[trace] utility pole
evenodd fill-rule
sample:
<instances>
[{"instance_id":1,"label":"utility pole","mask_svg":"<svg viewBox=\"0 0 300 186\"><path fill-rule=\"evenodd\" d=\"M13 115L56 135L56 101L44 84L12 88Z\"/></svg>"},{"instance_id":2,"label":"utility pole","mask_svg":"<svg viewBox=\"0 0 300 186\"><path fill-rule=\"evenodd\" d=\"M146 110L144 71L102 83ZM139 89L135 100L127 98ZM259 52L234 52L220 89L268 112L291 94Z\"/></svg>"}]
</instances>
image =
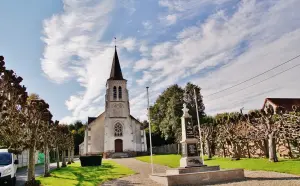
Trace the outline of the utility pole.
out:
<instances>
[{"instance_id":1,"label":"utility pole","mask_svg":"<svg viewBox=\"0 0 300 186\"><path fill-rule=\"evenodd\" d=\"M200 141L201 152L202 160L203 166L204 164L204 152L202 140L201 130L200 126L200 122L198 108L197 97L195 87L194 90L194 97L196 106L196 110L197 116L198 126Z\"/></svg>"},{"instance_id":2,"label":"utility pole","mask_svg":"<svg viewBox=\"0 0 300 186\"><path fill-rule=\"evenodd\" d=\"M243 106L240 110L240 113L243 114L244 107Z\"/></svg>"},{"instance_id":3,"label":"utility pole","mask_svg":"<svg viewBox=\"0 0 300 186\"><path fill-rule=\"evenodd\" d=\"M152 175L154 171L153 167L153 163L152 150L152 141L151 126L151 120L150 113L149 98L149 90L148 92L149 87L146 87L147 93L147 101L148 99L147 104L148 102L147 106L148 114L149 130L149 134L150 146L150 155L151 163L151 167Z\"/></svg>"}]
</instances>

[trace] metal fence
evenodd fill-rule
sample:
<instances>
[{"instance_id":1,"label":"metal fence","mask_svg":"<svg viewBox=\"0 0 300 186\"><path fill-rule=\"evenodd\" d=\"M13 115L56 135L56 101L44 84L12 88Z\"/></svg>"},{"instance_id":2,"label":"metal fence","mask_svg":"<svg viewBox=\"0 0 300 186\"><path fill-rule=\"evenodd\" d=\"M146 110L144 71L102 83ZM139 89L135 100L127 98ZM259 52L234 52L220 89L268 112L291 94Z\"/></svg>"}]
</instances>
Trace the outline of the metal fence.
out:
<instances>
[{"instance_id":1,"label":"metal fence","mask_svg":"<svg viewBox=\"0 0 300 186\"><path fill-rule=\"evenodd\" d=\"M152 148L153 154L180 154L181 152L181 145L179 144L167 144L169 145L157 146L156 146Z\"/></svg>"}]
</instances>

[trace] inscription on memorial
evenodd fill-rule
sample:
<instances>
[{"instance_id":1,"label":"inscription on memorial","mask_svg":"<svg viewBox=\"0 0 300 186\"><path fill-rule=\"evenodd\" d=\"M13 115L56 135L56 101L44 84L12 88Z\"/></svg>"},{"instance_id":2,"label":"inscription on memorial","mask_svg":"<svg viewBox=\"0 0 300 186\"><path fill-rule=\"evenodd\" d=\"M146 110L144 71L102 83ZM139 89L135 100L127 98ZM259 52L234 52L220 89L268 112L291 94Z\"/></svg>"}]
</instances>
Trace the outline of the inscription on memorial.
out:
<instances>
[{"instance_id":1,"label":"inscription on memorial","mask_svg":"<svg viewBox=\"0 0 300 186\"><path fill-rule=\"evenodd\" d=\"M182 143L182 157L186 157L187 155L186 144L184 143Z\"/></svg>"},{"instance_id":2,"label":"inscription on memorial","mask_svg":"<svg viewBox=\"0 0 300 186\"><path fill-rule=\"evenodd\" d=\"M186 126L185 124L186 134L186 138L193 138L195 137L192 123L192 119L190 118L185 118L185 122Z\"/></svg>"},{"instance_id":3,"label":"inscription on memorial","mask_svg":"<svg viewBox=\"0 0 300 186\"><path fill-rule=\"evenodd\" d=\"M196 143L190 143L192 144L187 144L187 153L188 157L197 156L198 156L197 147Z\"/></svg>"}]
</instances>

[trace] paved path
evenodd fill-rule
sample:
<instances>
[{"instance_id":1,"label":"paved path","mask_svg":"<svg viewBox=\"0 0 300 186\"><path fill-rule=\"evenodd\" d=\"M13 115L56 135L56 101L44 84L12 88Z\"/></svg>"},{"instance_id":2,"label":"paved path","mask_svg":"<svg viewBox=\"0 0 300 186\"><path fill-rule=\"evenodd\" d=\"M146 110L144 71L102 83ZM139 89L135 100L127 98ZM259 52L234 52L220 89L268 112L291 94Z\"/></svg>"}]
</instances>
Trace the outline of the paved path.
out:
<instances>
[{"instance_id":1,"label":"paved path","mask_svg":"<svg viewBox=\"0 0 300 186\"><path fill-rule=\"evenodd\" d=\"M259 171L245 171L246 180L240 182L228 183L213 185L216 186L300 186L300 177L298 176L287 174L273 172ZM119 164L123 165L137 172L137 174L115 180L110 181L101 185L106 186L133 186L137 185L156 186L161 185L149 179L149 175L151 172L151 168L149 163L142 162L137 160L133 158L126 158L122 159L111 159ZM154 165L154 173L163 173L168 167L160 165Z\"/></svg>"},{"instance_id":2,"label":"paved path","mask_svg":"<svg viewBox=\"0 0 300 186\"><path fill-rule=\"evenodd\" d=\"M157 186L161 185L149 179L149 174L151 174L151 167L149 163L143 162L140 161L133 158L125 158L123 159L111 159L114 161L119 164L123 165L135 171L137 173L136 174L126 177L125 177L115 180L110 181L103 184L101 185L106 186L134 186L138 185L143 186ZM154 172L165 172L168 167L160 165L155 165L154 163Z\"/></svg>"},{"instance_id":3,"label":"paved path","mask_svg":"<svg viewBox=\"0 0 300 186\"><path fill-rule=\"evenodd\" d=\"M213 185L216 186L300 186L300 177L295 175L279 173L274 172L260 171L245 171L245 174L246 180L244 181L232 183L228 183Z\"/></svg>"},{"instance_id":4,"label":"paved path","mask_svg":"<svg viewBox=\"0 0 300 186\"><path fill-rule=\"evenodd\" d=\"M26 181L27 181L27 168L21 168L20 171L17 171L17 179L16 186L23 186ZM36 165L35 170L35 175L36 177L42 175L43 175L44 171L44 165ZM51 163L50 166L50 170L55 169L56 167L56 163Z\"/></svg>"}]
</instances>

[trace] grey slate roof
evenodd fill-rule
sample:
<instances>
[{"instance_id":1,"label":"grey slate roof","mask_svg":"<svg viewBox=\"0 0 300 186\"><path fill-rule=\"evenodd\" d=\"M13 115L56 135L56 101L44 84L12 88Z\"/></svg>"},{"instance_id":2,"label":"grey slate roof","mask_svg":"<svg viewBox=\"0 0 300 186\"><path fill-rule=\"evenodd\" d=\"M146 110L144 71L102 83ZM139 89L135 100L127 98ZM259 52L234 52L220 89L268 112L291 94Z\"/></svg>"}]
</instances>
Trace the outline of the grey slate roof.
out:
<instances>
[{"instance_id":1,"label":"grey slate roof","mask_svg":"<svg viewBox=\"0 0 300 186\"><path fill-rule=\"evenodd\" d=\"M124 80L122 73L121 67L119 62L118 53L117 55L117 50L115 47L115 51L112 65L111 70L110 76L109 80Z\"/></svg>"}]
</instances>

